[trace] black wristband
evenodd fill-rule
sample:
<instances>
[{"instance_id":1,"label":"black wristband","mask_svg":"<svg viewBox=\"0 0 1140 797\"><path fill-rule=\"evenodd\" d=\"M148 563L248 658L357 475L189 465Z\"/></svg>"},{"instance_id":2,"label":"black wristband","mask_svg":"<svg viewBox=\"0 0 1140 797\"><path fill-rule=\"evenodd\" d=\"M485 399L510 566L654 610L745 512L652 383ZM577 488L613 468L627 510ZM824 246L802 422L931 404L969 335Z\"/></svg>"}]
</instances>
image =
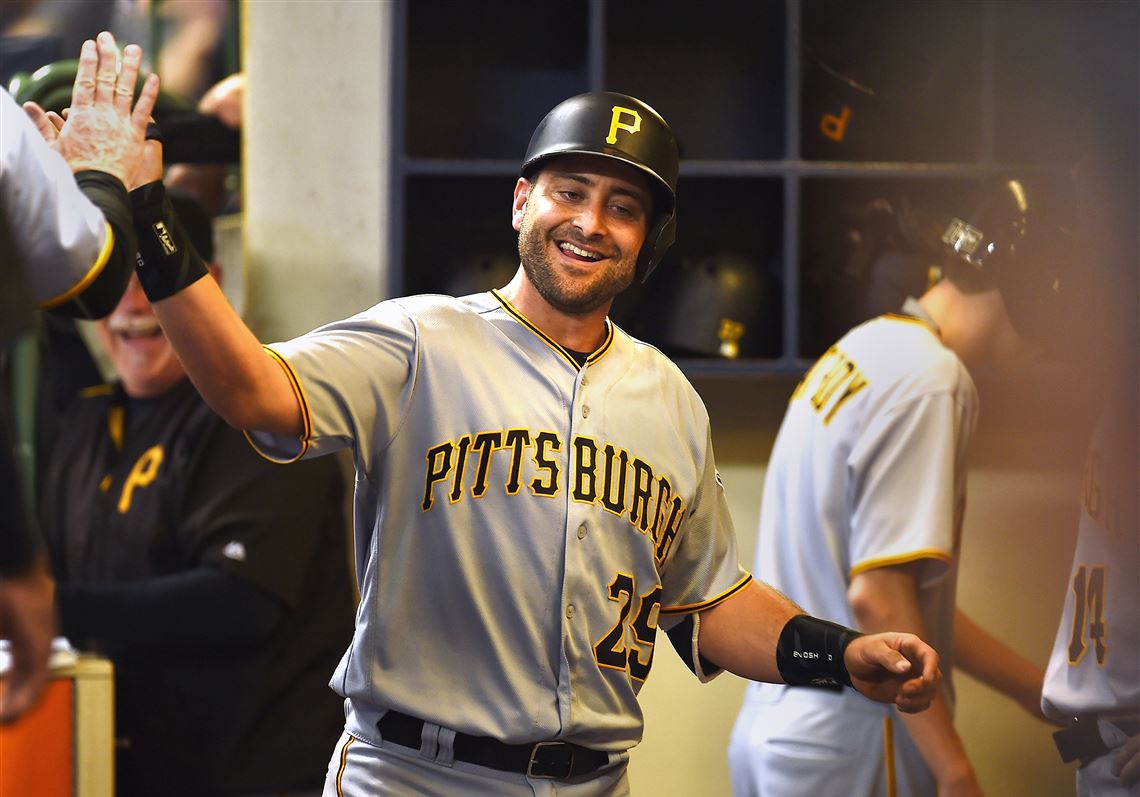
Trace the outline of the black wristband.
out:
<instances>
[{"instance_id":1,"label":"black wristband","mask_svg":"<svg viewBox=\"0 0 1140 797\"><path fill-rule=\"evenodd\" d=\"M786 683L795 686L809 686L838 690L844 686L852 686L849 674L844 662L844 653L848 644L862 634L847 627L805 615L796 616L787 622L782 631L778 642L776 654L778 670Z\"/></svg>"},{"instance_id":2,"label":"black wristband","mask_svg":"<svg viewBox=\"0 0 1140 797\"><path fill-rule=\"evenodd\" d=\"M208 273L205 265L176 216L160 180L140 187L131 192L135 228L140 238L136 272L147 298L152 302L164 299L182 290Z\"/></svg>"}]
</instances>

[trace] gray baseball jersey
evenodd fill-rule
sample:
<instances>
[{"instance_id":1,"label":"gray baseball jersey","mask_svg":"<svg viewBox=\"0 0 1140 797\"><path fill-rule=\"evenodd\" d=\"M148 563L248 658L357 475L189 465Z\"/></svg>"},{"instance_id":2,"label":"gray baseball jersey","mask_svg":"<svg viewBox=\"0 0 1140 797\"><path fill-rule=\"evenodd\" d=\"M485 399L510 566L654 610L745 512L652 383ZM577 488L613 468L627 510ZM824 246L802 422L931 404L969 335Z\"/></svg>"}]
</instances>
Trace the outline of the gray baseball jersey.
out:
<instances>
[{"instance_id":1,"label":"gray baseball jersey","mask_svg":"<svg viewBox=\"0 0 1140 797\"><path fill-rule=\"evenodd\" d=\"M784 592L811 614L850 626L857 625L846 595L852 576L871 568L920 561L919 604L931 644L939 651L949 693L957 558L966 491L966 452L976 424L977 394L973 381L957 356L942 344L932 323L914 316L888 314L854 328L822 356L793 391L765 475L756 563L757 576ZM913 772L917 790L925 780L925 769L901 727L890 729L892 707L843 694L752 683L729 749L736 792L751 795L750 784L786 777L790 793L852 795L866 793L857 784L885 782L888 757L900 773ZM832 773L815 792L804 777L817 763L823 772L830 756ZM897 739L890 754L883 750L892 731ZM907 312L922 314L921 307L911 300ZM868 733L883 740L872 744Z\"/></svg>"},{"instance_id":2,"label":"gray baseball jersey","mask_svg":"<svg viewBox=\"0 0 1140 797\"><path fill-rule=\"evenodd\" d=\"M361 598L354 640L334 675L332 686L355 703L405 712L458 731L519 743L558 738L606 751L623 751L640 741L643 720L635 697L651 669L656 630L728 598L752 579L737 561L734 532L712 454L708 416L697 394L669 359L614 327L583 367L494 291L462 298L423 296L382 302L364 313L268 348L292 377L305 415L303 440L251 432L252 442L268 457L290 459L351 447L356 464L355 551ZM351 711L347 729L370 739L375 728L355 727Z\"/></svg>"},{"instance_id":3,"label":"gray baseball jersey","mask_svg":"<svg viewBox=\"0 0 1140 797\"><path fill-rule=\"evenodd\" d=\"M24 112L6 90L0 89L0 188L0 205L11 228L20 232L13 239L35 299L38 303L56 304L82 287L91 275L97 275L110 254L110 244L113 240L103 214L80 190L68 164L47 145Z\"/></svg>"},{"instance_id":4,"label":"gray baseball jersey","mask_svg":"<svg viewBox=\"0 0 1140 797\"><path fill-rule=\"evenodd\" d=\"M1045 678L1042 707L1047 716L1063 721L1094 714L1137 722L1140 718L1140 531L1137 526L1137 464L1120 444L1120 435L1107 414L1099 422L1088 451L1085 465L1078 532L1064 608ZM1077 771L1080 794L1140 794L1140 788L1125 789L1110 769L1112 753ZM1118 735L1117 745L1123 742L1123 733L1105 726L1101 736Z\"/></svg>"}]
</instances>

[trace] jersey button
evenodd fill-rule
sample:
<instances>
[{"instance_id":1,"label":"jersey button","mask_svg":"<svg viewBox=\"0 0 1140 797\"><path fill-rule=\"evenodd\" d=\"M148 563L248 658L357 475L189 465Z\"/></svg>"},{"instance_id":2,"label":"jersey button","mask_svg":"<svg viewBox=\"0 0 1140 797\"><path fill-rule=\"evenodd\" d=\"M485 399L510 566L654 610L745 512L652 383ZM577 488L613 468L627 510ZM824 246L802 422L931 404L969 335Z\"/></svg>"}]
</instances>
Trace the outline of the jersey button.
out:
<instances>
[{"instance_id":1,"label":"jersey button","mask_svg":"<svg viewBox=\"0 0 1140 797\"><path fill-rule=\"evenodd\" d=\"M573 604L569 604L566 609L565 615L567 619L572 619L575 613L575 607Z\"/></svg>"},{"instance_id":2,"label":"jersey button","mask_svg":"<svg viewBox=\"0 0 1140 797\"><path fill-rule=\"evenodd\" d=\"M588 418L590 413L589 405L584 405L582 408L582 418Z\"/></svg>"},{"instance_id":3,"label":"jersey button","mask_svg":"<svg viewBox=\"0 0 1140 797\"><path fill-rule=\"evenodd\" d=\"M587 529L586 524L583 523L578 527L577 532L577 538L580 540L584 538L587 533Z\"/></svg>"}]
</instances>

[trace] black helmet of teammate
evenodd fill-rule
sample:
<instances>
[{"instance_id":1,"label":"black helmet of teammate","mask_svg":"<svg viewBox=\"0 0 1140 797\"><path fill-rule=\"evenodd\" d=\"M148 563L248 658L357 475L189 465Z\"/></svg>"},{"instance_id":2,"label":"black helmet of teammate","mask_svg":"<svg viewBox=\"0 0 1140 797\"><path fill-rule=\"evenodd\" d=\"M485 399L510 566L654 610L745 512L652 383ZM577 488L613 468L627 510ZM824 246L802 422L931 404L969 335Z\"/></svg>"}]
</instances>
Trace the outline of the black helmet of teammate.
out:
<instances>
[{"instance_id":1,"label":"black helmet of teammate","mask_svg":"<svg viewBox=\"0 0 1140 797\"><path fill-rule=\"evenodd\" d=\"M942 234L941 242L952 263L964 263L988 285L999 289L1011 322L1020 334L1038 343L1052 344L1074 320L1078 305L1075 275L1077 244L1074 232L1074 217L1068 210L1063 187L1043 180L1001 178L991 181L983 189L982 198L968 218L952 218Z\"/></svg>"},{"instance_id":2,"label":"black helmet of teammate","mask_svg":"<svg viewBox=\"0 0 1140 797\"><path fill-rule=\"evenodd\" d=\"M674 241L676 229L676 192L679 158L677 141L667 123L654 109L634 97L612 92L591 92L569 98L552 109L540 123L533 134L521 168L521 175L529 180L545 160L555 156L569 154L587 154L604 156L631 165L646 175L656 190L654 213L636 265L636 277L644 283Z\"/></svg>"}]
</instances>

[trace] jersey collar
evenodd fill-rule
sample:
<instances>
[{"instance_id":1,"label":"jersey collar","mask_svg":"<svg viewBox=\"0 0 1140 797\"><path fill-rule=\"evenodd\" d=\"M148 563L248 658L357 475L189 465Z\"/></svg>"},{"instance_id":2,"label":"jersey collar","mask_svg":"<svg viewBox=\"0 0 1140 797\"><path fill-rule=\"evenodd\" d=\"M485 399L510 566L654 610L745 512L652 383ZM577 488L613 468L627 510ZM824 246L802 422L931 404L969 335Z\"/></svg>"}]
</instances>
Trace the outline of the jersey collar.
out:
<instances>
[{"instance_id":1,"label":"jersey collar","mask_svg":"<svg viewBox=\"0 0 1140 797\"><path fill-rule=\"evenodd\" d=\"M556 353L560 355L575 371L579 371L579 366L573 355L564 347L552 339L511 304L498 290L492 289L491 293L501 305L505 311L517 320L534 334ZM612 347L614 339L614 327L607 317L605 323L605 336L602 344L587 357L585 365L590 366L602 358Z\"/></svg>"},{"instance_id":2,"label":"jersey collar","mask_svg":"<svg viewBox=\"0 0 1140 797\"><path fill-rule=\"evenodd\" d=\"M937 337L941 337L940 328L934 319L916 299L908 296L899 313L885 313L884 317L893 320L919 323L931 330Z\"/></svg>"}]
</instances>

